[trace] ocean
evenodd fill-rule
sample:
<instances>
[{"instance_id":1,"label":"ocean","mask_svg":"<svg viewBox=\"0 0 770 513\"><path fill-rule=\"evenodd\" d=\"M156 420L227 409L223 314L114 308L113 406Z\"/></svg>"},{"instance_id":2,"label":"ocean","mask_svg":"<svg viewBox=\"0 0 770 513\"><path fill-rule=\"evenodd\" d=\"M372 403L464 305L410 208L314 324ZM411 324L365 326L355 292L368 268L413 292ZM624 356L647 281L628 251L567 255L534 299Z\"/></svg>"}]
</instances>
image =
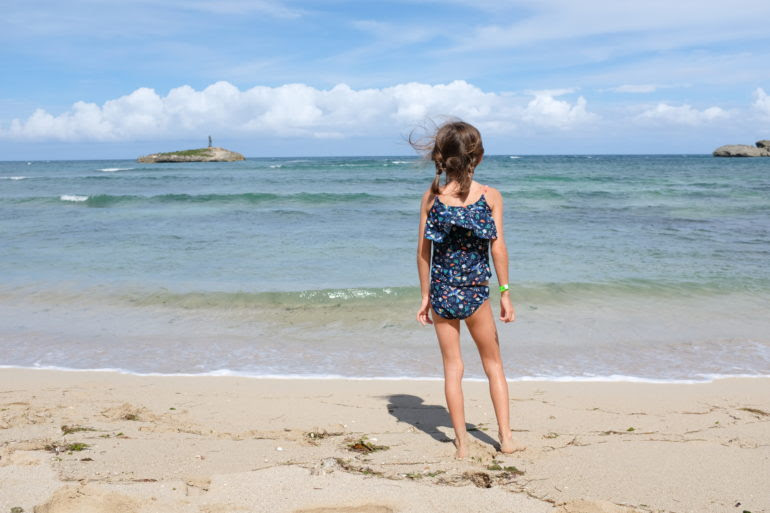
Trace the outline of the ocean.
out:
<instances>
[{"instance_id":1,"label":"ocean","mask_svg":"<svg viewBox=\"0 0 770 513\"><path fill-rule=\"evenodd\" d=\"M0 162L0 366L116 370L141 374L227 374L252 376L440 379L441 359L433 329L415 322L419 293L415 256L420 197L433 178L433 168L413 157L251 159L233 163L141 164L129 160ZM725 376L770 376L770 159L719 159L708 156L486 156L474 178L501 190L505 203L504 229L510 256L510 282L517 321L497 326L508 379L703 381ZM485 378L473 342L463 329L462 346L468 380ZM492 306L497 316L499 295L492 289Z\"/></svg>"}]
</instances>

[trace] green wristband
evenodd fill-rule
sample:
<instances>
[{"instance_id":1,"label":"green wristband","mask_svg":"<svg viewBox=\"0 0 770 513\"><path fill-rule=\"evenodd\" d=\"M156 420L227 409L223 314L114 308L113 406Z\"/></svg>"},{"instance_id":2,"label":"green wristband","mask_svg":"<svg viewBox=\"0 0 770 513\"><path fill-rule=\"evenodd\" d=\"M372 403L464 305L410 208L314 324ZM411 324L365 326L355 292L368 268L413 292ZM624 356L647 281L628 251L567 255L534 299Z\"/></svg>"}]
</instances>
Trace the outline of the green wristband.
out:
<instances>
[{"instance_id":1,"label":"green wristband","mask_svg":"<svg viewBox=\"0 0 770 513\"><path fill-rule=\"evenodd\" d=\"M502 293L509 290L509 284L503 284L505 285L500 285L499 289L501 293Z\"/></svg>"}]
</instances>

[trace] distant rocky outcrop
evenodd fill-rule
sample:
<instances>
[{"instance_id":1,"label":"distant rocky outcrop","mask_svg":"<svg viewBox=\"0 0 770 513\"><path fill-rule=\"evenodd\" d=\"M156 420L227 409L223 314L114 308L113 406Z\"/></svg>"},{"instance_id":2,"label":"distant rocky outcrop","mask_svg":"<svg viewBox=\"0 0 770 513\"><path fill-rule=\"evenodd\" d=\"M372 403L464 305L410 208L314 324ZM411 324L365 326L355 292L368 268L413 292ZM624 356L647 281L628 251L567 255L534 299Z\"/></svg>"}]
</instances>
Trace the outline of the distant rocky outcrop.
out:
<instances>
[{"instance_id":1,"label":"distant rocky outcrop","mask_svg":"<svg viewBox=\"0 0 770 513\"><path fill-rule=\"evenodd\" d=\"M165 163L188 162L228 162L244 160L244 156L240 153L234 152L218 147L209 147L205 148L152 154L137 158L137 161L143 163Z\"/></svg>"},{"instance_id":2,"label":"distant rocky outcrop","mask_svg":"<svg viewBox=\"0 0 770 513\"><path fill-rule=\"evenodd\" d=\"M770 157L770 140L760 140L755 143L755 146L743 145L725 145L718 148L713 152L713 156L718 157Z\"/></svg>"}]
</instances>

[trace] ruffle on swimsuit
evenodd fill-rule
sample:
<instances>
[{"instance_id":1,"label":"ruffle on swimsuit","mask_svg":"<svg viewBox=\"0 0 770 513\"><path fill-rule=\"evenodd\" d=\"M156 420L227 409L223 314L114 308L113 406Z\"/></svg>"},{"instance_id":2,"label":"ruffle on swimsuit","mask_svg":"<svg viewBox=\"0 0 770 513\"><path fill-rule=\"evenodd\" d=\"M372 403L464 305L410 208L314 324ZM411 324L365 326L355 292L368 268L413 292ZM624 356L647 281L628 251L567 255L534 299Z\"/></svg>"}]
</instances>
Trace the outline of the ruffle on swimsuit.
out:
<instances>
[{"instance_id":1,"label":"ruffle on swimsuit","mask_svg":"<svg viewBox=\"0 0 770 513\"><path fill-rule=\"evenodd\" d=\"M446 205L436 196L434 200L434 204L428 214L425 231L425 238L441 243L455 226L461 228L472 231L475 236L482 239L493 239L497 238L496 226L484 194L483 193L479 200L467 206L454 206Z\"/></svg>"}]
</instances>

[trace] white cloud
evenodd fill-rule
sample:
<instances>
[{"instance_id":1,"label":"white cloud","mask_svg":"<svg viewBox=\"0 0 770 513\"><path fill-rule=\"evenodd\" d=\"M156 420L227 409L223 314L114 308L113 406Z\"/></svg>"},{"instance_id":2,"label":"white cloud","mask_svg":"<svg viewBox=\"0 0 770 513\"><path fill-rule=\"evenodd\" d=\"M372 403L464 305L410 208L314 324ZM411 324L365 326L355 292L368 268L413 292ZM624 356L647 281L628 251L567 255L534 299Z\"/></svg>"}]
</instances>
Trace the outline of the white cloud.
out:
<instances>
[{"instance_id":1,"label":"white cloud","mask_svg":"<svg viewBox=\"0 0 770 513\"><path fill-rule=\"evenodd\" d=\"M770 96L761 88L757 88L754 93L754 100L753 107L761 114L769 118L770 118Z\"/></svg>"},{"instance_id":2,"label":"white cloud","mask_svg":"<svg viewBox=\"0 0 770 513\"><path fill-rule=\"evenodd\" d=\"M729 117L729 113L720 107L710 107L703 110L699 110L687 104L679 106L673 106L666 103L658 103L657 105L644 111L636 117L640 120L649 120L668 123L691 125L697 125Z\"/></svg>"},{"instance_id":3,"label":"white cloud","mask_svg":"<svg viewBox=\"0 0 770 513\"><path fill-rule=\"evenodd\" d=\"M384 88L355 90L342 83L325 91L303 84L288 84L276 87L259 86L242 91L228 82L217 82L199 91L185 85L171 90L166 96L160 96L153 89L140 88L127 95L99 105L80 101L58 116L39 108L26 120L14 119L7 129L0 129L0 138L11 139L80 141L86 140L105 141L141 140L151 138L175 138L212 133L223 135L247 135L254 134L302 137L335 138L408 130L428 118L455 116L477 124L481 128L495 132L509 132L519 125L541 126L549 128L567 129L593 121L598 117L587 111L585 98L580 97L573 103L555 97L567 94L572 90L550 90L530 92L528 97L482 91L474 85L460 80L445 84L406 83Z\"/></svg>"},{"instance_id":4,"label":"white cloud","mask_svg":"<svg viewBox=\"0 0 770 513\"><path fill-rule=\"evenodd\" d=\"M574 105L566 101L556 99L555 96L559 96L573 92L570 90L547 90L533 92L534 97L526 106L522 118L530 123L561 128L566 128L576 125L590 122L598 118L595 114L588 112L586 108L587 103L584 97L580 96Z\"/></svg>"},{"instance_id":5,"label":"white cloud","mask_svg":"<svg viewBox=\"0 0 770 513\"><path fill-rule=\"evenodd\" d=\"M650 93L655 92L658 88L658 86L651 84L625 84L609 89L612 91L620 93Z\"/></svg>"}]
</instances>

